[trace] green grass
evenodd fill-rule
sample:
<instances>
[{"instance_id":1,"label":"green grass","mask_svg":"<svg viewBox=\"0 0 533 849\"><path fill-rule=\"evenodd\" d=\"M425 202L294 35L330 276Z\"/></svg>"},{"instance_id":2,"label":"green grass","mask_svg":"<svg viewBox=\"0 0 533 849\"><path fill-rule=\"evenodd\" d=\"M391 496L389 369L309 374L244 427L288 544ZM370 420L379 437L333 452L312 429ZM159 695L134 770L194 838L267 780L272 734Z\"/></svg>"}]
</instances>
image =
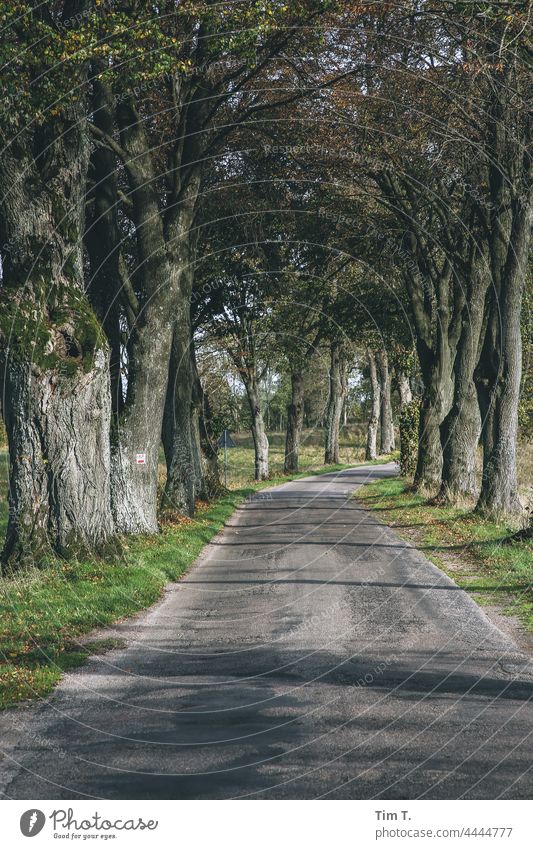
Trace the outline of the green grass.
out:
<instances>
[{"instance_id":1,"label":"green grass","mask_svg":"<svg viewBox=\"0 0 533 849\"><path fill-rule=\"evenodd\" d=\"M405 481L395 478L366 485L355 494L387 524L395 529L398 534L411 542L442 570L448 574L481 605L497 605L501 612L517 616L527 630L533 631L533 548L530 542L511 540L511 531L507 526L484 520L466 509L429 504L427 499L410 491Z\"/></svg>"},{"instance_id":2,"label":"green grass","mask_svg":"<svg viewBox=\"0 0 533 849\"><path fill-rule=\"evenodd\" d=\"M80 638L95 628L129 616L155 602L167 583L178 579L250 491L231 492L207 508L202 509L195 520L166 526L157 537L139 538L129 543L122 562L58 562L47 569L29 571L0 582L0 707L7 707L22 699L44 696L57 683L63 671L77 666L91 653L105 647L102 643L85 645Z\"/></svg>"},{"instance_id":3,"label":"green grass","mask_svg":"<svg viewBox=\"0 0 533 849\"><path fill-rule=\"evenodd\" d=\"M115 640L88 641L83 637L94 629L125 618L153 604L160 596L165 585L180 578L197 557L202 549L223 526L238 505L253 492L309 474L306 470L295 476L274 475L267 481L231 490L212 504L202 506L193 520L183 519L165 523L159 536L128 540L122 562L57 562L45 570L28 571L0 580L0 708L6 708L22 700L44 697L59 680L63 672L79 665L92 653L104 651L115 646ZM7 512L5 493L7 488L5 455L0 457L0 532L5 531ZM345 469L345 465L321 467L319 474Z\"/></svg>"}]
</instances>

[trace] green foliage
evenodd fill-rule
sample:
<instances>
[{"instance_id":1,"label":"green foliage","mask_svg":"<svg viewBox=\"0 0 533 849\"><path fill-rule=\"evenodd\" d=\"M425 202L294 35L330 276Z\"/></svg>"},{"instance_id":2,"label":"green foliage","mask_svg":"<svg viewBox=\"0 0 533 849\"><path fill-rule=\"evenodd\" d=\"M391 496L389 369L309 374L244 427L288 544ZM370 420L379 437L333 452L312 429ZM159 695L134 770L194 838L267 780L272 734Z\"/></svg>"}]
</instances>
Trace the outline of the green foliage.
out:
<instances>
[{"instance_id":1,"label":"green foliage","mask_svg":"<svg viewBox=\"0 0 533 849\"><path fill-rule=\"evenodd\" d=\"M413 375L416 371L418 362L417 358L417 354L414 346L406 347L393 341L389 351L389 365L398 372L402 372L409 377Z\"/></svg>"},{"instance_id":2,"label":"green foliage","mask_svg":"<svg viewBox=\"0 0 533 849\"><path fill-rule=\"evenodd\" d=\"M0 131L7 132L55 120L71 104L77 104L83 96L89 62L100 59L105 61L107 68L106 76L111 75L123 86L128 87L175 70L185 71L187 67L177 49L177 40L165 25L169 16L158 16L155 4L147 3L142 11L133 3L122 9L101 0L81 4L77 13L69 17L66 13L67 3L30 3L0 2L0 21L4 35L0 49L2 76L0 83L0 111L7 117L7 125L0 127Z\"/></svg>"},{"instance_id":3,"label":"green foliage","mask_svg":"<svg viewBox=\"0 0 533 849\"><path fill-rule=\"evenodd\" d=\"M399 424L400 438L400 468L402 476L406 477L410 477L414 474L416 467L418 450L419 434L420 406L420 401L416 399L404 406L400 414Z\"/></svg>"}]
</instances>

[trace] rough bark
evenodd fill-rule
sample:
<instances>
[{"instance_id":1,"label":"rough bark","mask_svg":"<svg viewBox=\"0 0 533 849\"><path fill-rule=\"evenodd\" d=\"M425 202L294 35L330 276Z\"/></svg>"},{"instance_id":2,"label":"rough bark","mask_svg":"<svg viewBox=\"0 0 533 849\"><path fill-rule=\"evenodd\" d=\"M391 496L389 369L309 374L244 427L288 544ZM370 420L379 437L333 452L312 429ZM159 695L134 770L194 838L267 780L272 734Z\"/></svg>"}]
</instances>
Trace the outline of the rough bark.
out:
<instances>
[{"instance_id":1,"label":"rough bark","mask_svg":"<svg viewBox=\"0 0 533 849\"><path fill-rule=\"evenodd\" d=\"M167 469L164 499L165 504L192 516L194 511L199 473L196 462L192 416L192 398L193 378L191 362L191 332L189 310L183 305L179 310L179 316L175 323L169 368L169 376L162 433Z\"/></svg>"},{"instance_id":2,"label":"rough bark","mask_svg":"<svg viewBox=\"0 0 533 849\"><path fill-rule=\"evenodd\" d=\"M206 500L213 498L222 491L218 459L218 445L217 436L212 427L212 416L211 407L208 395L204 390L198 371L193 342L192 349L193 395L193 442L197 459L196 462L199 475L197 486L200 497Z\"/></svg>"},{"instance_id":3,"label":"rough bark","mask_svg":"<svg viewBox=\"0 0 533 849\"><path fill-rule=\"evenodd\" d=\"M481 214L488 237L492 282L486 309L486 322L482 351L475 378L482 419L483 473L477 509L490 517L515 519L522 516L523 511L518 495L516 446L518 429L518 408L522 368L521 307L530 246L533 209L533 164L531 154L531 119L526 107L530 87L528 77L516 76L513 61L494 71L486 142L489 151L488 182L490 197L490 213ZM517 95L522 95L522 110L517 112L517 107L508 96L509 86L516 87Z\"/></svg>"},{"instance_id":4,"label":"rough bark","mask_svg":"<svg viewBox=\"0 0 533 849\"><path fill-rule=\"evenodd\" d=\"M481 421L474 383L471 376L458 385L454 393L454 401L449 414L440 425L440 431L443 461L439 499L452 504L474 497L478 491L476 463L476 451L480 435Z\"/></svg>"},{"instance_id":5,"label":"rough bark","mask_svg":"<svg viewBox=\"0 0 533 849\"><path fill-rule=\"evenodd\" d=\"M476 454L481 428L481 420L474 379L474 372L479 359L482 339L484 308L489 276L487 272L487 256L479 256L476 248L476 254L470 266L470 277L465 283L469 295L463 311L461 335L457 346L453 369L453 399L449 410L440 425L440 432L443 460L442 476L439 499L452 504L477 496L480 488L477 481Z\"/></svg>"},{"instance_id":6,"label":"rough bark","mask_svg":"<svg viewBox=\"0 0 533 849\"><path fill-rule=\"evenodd\" d=\"M107 337L110 349L111 398L114 415L118 415L122 409L123 399L121 372L122 349L121 326L121 305L124 298L121 283L122 258L121 253L121 234L118 222L118 186L116 172L116 156L105 147L96 147L91 156L93 185L89 193L91 202L85 238L90 265L90 276L88 291L90 300ZM111 136L114 130L114 102L110 89L95 78L93 85L93 117L95 124ZM96 61L93 65L93 76L105 69L105 63ZM133 309L128 302L128 310Z\"/></svg>"},{"instance_id":7,"label":"rough bark","mask_svg":"<svg viewBox=\"0 0 533 849\"><path fill-rule=\"evenodd\" d=\"M166 216L161 216L150 140L132 101L121 102L117 112L125 168L128 175L137 239L139 285L143 296L128 343L127 397L113 434L112 451L112 504L117 527L124 533L154 533L158 529L157 516L158 460L165 406L167 399L168 369L177 312L184 316L188 312L190 294L179 291L183 270L187 268L190 255L189 237L199 188L200 174L194 171ZM140 466L135 460L138 454L145 454L146 462ZM191 503L190 494L185 500Z\"/></svg>"},{"instance_id":8,"label":"rough bark","mask_svg":"<svg viewBox=\"0 0 533 849\"><path fill-rule=\"evenodd\" d=\"M14 248L3 255L3 282L0 291L0 357L3 404L10 451L9 520L4 555L10 569L55 553L65 556L104 550L111 544L114 530L110 507L109 462L109 352L105 338L84 294L82 242L88 150L81 103L57 119L54 126L25 133L0 155L0 220L2 237Z\"/></svg>"},{"instance_id":9,"label":"rough bark","mask_svg":"<svg viewBox=\"0 0 533 849\"><path fill-rule=\"evenodd\" d=\"M158 531L157 513L158 464L173 328L170 305L161 304L157 297L143 305L131 340L127 398L113 435L111 485L113 511L117 527L121 532L130 534L153 533ZM160 289L173 287L176 271L163 262L158 276ZM139 455L144 455L144 463L138 463Z\"/></svg>"},{"instance_id":10,"label":"rough bark","mask_svg":"<svg viewBox=\"0 0 533 849\"><path fill-rule=\"evenodd\" d=\"M167 465L167 475L165 493L165 502L192 516L197 497L209 499L221 489L218 471L218 452L216 440L211 432L207 418L209 414L209 403L203 391L196 364L190 308L185 312L186 305L190 303L194 279L195 239L191 237L189 248L189 260L182 272L180 286L183 303L178 310L169 367L169 377L163 427L163 442Z\"/></svg>"},{"instance_id":11,"label":"rough bark","mask_svg":"<svg viewBox=\"0 0 533 849\"><path fill-rule=\"evenodd\" d=\"M67 557L109 552L114 530L110 510L109 466L109 431L111 412L107 349L103 347L91 354L91 363L87 370L75 368L70 375L9 357L4 372L5 417L10 453L9 520L3 556L10 569L33 561L39 562L54 553Z\"/></svg>"},{"instance_id":12,"label":"rough bark","mask_svg":"<svg viewBox=\"0 0 533 849\"><path fill-rule=\"evenodd\" d=\"M336 464L340 463L339 452L339 437L341 416L347 389L347 361L339 343L333 343L331 347L331 353L329 377L329 392L326 412L325 433L325 451L324 460L325 464Z\"/></svg>"},{"instance_id":13,"label":"rough bark","mask_svg":"<svg viewBox=\"0 0 533 849\"><path fill-rule=\"evenodd\" d=\"M450 337L448 321L444 318L438 330L435 350L429 350L422 339L417 340L418 355L424 382L424 391L420 412L419 447L414 482L415 487L421 491L436 494L440 489L443 461L440 433L440 425L450 408L453 397L452 362L452 351L456 341Z\"/></svg>"},{"instance_id":14,"label":"rough bark","mask_svg":"<svg viewBox=\"0 0 533 849\"><path fill-rule=\"evenodd\" d=\"M251 428L254 445L255 464L255 480L264 480L268 478L269 470L269 444L264 421L260 400L259 389L256 377L253 375L248 375L243 378L244 381L251 414L252 426Z\"/></svg>"},{"instance_id":15,"label":"rough bark","mask_svg":"<svg viewBox=\"0 0 533 849\"><path fill-rule=\"evenodd\" d=\"M414 481L415 488L425 491L437 491L440 487L443 460L440 433L440 413L439 388L438 379L432 385L426 386L420 409L419 448Z\"/></svg>"},{"instance_id":16,"label":"rough bark","mask_svg":"<svg viewBox=\"0 0 533 849\"><path fill-rule=\"evenodd\" d=\"M517 200L513 205L513 218L505 251L506 259L500 279L493 273L494 285L488 304L488 318L481 357L476 372L476 385L482 420L483 466L482 482L477 509L485 515L498 518L515 518L521 516L523 509L518 496L517 461L518 408L522 370L521 311L524 284L531 232L533 206L530 198Z\"/></svg>"},{"instance_id":17,"label":"rough bark","mask_svg":"<svg viewBox=\"0 0 533 849\"><path fill-rule=\"evenodd\" d=\"M287 473L296 473L299 469L299 451L303 424L304 402L304 395L303 374L298 371L291 373L291 401L287 408L287 425L285 451L284 470Z\"/></svg>"},{"instance_id":18,"label":"rough bark","mask_svg":"<svg viewBox=\"0 0 533 849\"><path fill-rule=\"evenodd\" d=\"M406 405L410 404L413 398L409 377L405 372L398 370L396 373L396 378L400 403L400 409L403 409Z\"/></svg>"},{"instance_id":19,"label":"rough bark","mask_svg":"<svg viewBox=\"0 0 533 849\"><path fill-rule=\"evenodd\" d=\"M370 415L367 428L367 440L365 460L375 460L377 457L377 440L380 417L380 391L375 354L369 349L367 349L367 356L369 371L371 390L371 402Z\"/></svg>"},{"instance_id":20,"label":"rough bark","mask_svg":"<svg viewBox=\"0 0 533 849\"><path fill-rule=\"evenodd\" d=\"M206 499L210 498L206 484L207 460L203 453L201 430L202 404L202 396L198 391L198 387L193 375L191 427L192 464L194 477L195 497Z\"/></svg>"},{"instance_id":21,"label":"rough bark","mask_svg":"<svg viewBox=\"0 0 533 849\"><path fill-rule=\"evenodd\" d=\"M378 372L378 378L380 386L380 421L381 425L380 436L380 454L385 455L389 454L395 449L395 440L391 399L391 379L388 361L388 356L386 351L382 350L376 353L376 361Z\"/></svg>"}]
</instances>

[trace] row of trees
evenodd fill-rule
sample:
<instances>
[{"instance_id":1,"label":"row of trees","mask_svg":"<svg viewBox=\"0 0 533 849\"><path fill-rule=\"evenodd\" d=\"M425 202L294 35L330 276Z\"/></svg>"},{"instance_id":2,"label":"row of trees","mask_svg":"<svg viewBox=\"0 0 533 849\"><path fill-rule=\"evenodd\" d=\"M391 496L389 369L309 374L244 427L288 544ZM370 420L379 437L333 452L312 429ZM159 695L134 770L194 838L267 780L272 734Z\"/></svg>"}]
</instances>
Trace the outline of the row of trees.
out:
<instances>
[{"instance_id":1,"label":"row of trees","mask_svg":"<svg viewBox=\"0 0 533 849\"><path fill-rule=\"evenodd\" d=\"M264 392L260 391L268 373L286 376L289 384L286 415L285 472L298 472L306 395L306 375L313 375L315 383L325 379L328 391L319 419L324 428L324 463L339 463L339 430L348 390L348 376L362 357L359 349L366 338L375 350L368 349L372 413L369 425L368 460L391 453L395 447L391 397L391 371L385 344L383 315L376 319L380 298L375 281L365 287L365 298L361 298L362 275L352 257L341 255L328 244L332 236L319 231L317 187L295 183L292 175L283 176L281 164L269 162L263 151L241 152L228 170L228 157L224 163L224 173L217 174L216 191L201 207L202 231L199 244L193 292L194 346L201 350L202 345L224 351L244 386L248 404L255 451L255 478L264 480L269 474ZM411 400L410 378L413 371L412 361L402 370L398 361L397 379L402 405ZM388 310L388 320L400 339L405 320L396 304ZM377 440L379 425L381 434L379 446Z\"/></svg>"},{"instance_id":2,"label":"row of trees","mask_svg":"<svg viewBox=\"0 0 533 849\"><path fill-rule=\"evenodd\" d=\"M164 445L176 454L169 470L177 503L191 511L195 495L190 456L193 367L180 356L190 343L191 254L195 239L194 220L204 169L224 149L236 127L297 96L298 50L312 48L314 22L328 4L311 0L290 5L183 2L105 4L88 0L56 2L1 3L3 25L10 36L2 44L2 153L0 158L2 266L1 311L3 409L10 447L10 517L4 558L16 564L51 551L67 555L84 550L105 550L116 533L157 532L157 462L164 420ZM292 45L293 65L285 67L286 84L276 93L266 87L265 66Z\"/></svg>"},{"instance_id":3,"label":"row of trees","mask_svg":"<svg viewBox=\"0 0 533 849\"><path fill-rule=\"evenodd\" d=\"M0 343L2 407L10 449L10 516L4 555L8 568L48 557L114 549L117 534L157 532L157 465L162 442L167 462L166 498L179 509L192 514L196 497L216 489L216 446L209 398L200 378L196 352L208 337L222 344L244 383L250 407L258 478L268 473L268 446L259 394L264 342L275 339L276 356L291 376L285 469L296 469L302 421L303 375L314 367L316 349L326 347L330 355L326 459L334 461L347 372L357 351L367 351L369 374L375 387L372 424L381 419L382 451L393 441L387 356L406 392L409 373L399 364L417 349L410 375L420 374L423 384L416 483L450 500L479 493L474 461L479 438L484 450L479 508L488 513L517 514L516 453L521 367L521 304L527 274L532 202L530 131L525 63L526 4L301 0L293 3L125 2L118 5L89 0L0 3L8 38L2 44L0 191Z\"/></svg>"}]
</instances>

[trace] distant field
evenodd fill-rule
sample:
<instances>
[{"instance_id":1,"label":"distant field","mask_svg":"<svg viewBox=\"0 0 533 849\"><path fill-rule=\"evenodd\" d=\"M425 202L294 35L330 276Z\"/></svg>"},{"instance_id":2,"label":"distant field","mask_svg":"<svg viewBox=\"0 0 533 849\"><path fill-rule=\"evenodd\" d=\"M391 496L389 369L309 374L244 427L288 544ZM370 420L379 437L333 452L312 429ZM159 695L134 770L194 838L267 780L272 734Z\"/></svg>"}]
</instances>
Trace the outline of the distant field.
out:
<instances>
[{"instance_id":1,"label":"distant field","mask_svg":"<svg viewBox=\"0 0 533 849\"><path fill-rule=\"evenodd\" d=\"M237 448L228 449L228 487L234 488L252 480L254 476L254 452L251 434L231 434ZM310 429L304 431L300 453L300 472L319 470L324 463L324 436L322 430ZM363 463L365 456L366 437L364 426L342 429L340 440L340 464ZM271 476L276 476L283 472L285 434L280 432L269 433L270 448L269 452ZM222 451L221 453L221 469L222 467Z\"/></svg>"}]
</instances>

